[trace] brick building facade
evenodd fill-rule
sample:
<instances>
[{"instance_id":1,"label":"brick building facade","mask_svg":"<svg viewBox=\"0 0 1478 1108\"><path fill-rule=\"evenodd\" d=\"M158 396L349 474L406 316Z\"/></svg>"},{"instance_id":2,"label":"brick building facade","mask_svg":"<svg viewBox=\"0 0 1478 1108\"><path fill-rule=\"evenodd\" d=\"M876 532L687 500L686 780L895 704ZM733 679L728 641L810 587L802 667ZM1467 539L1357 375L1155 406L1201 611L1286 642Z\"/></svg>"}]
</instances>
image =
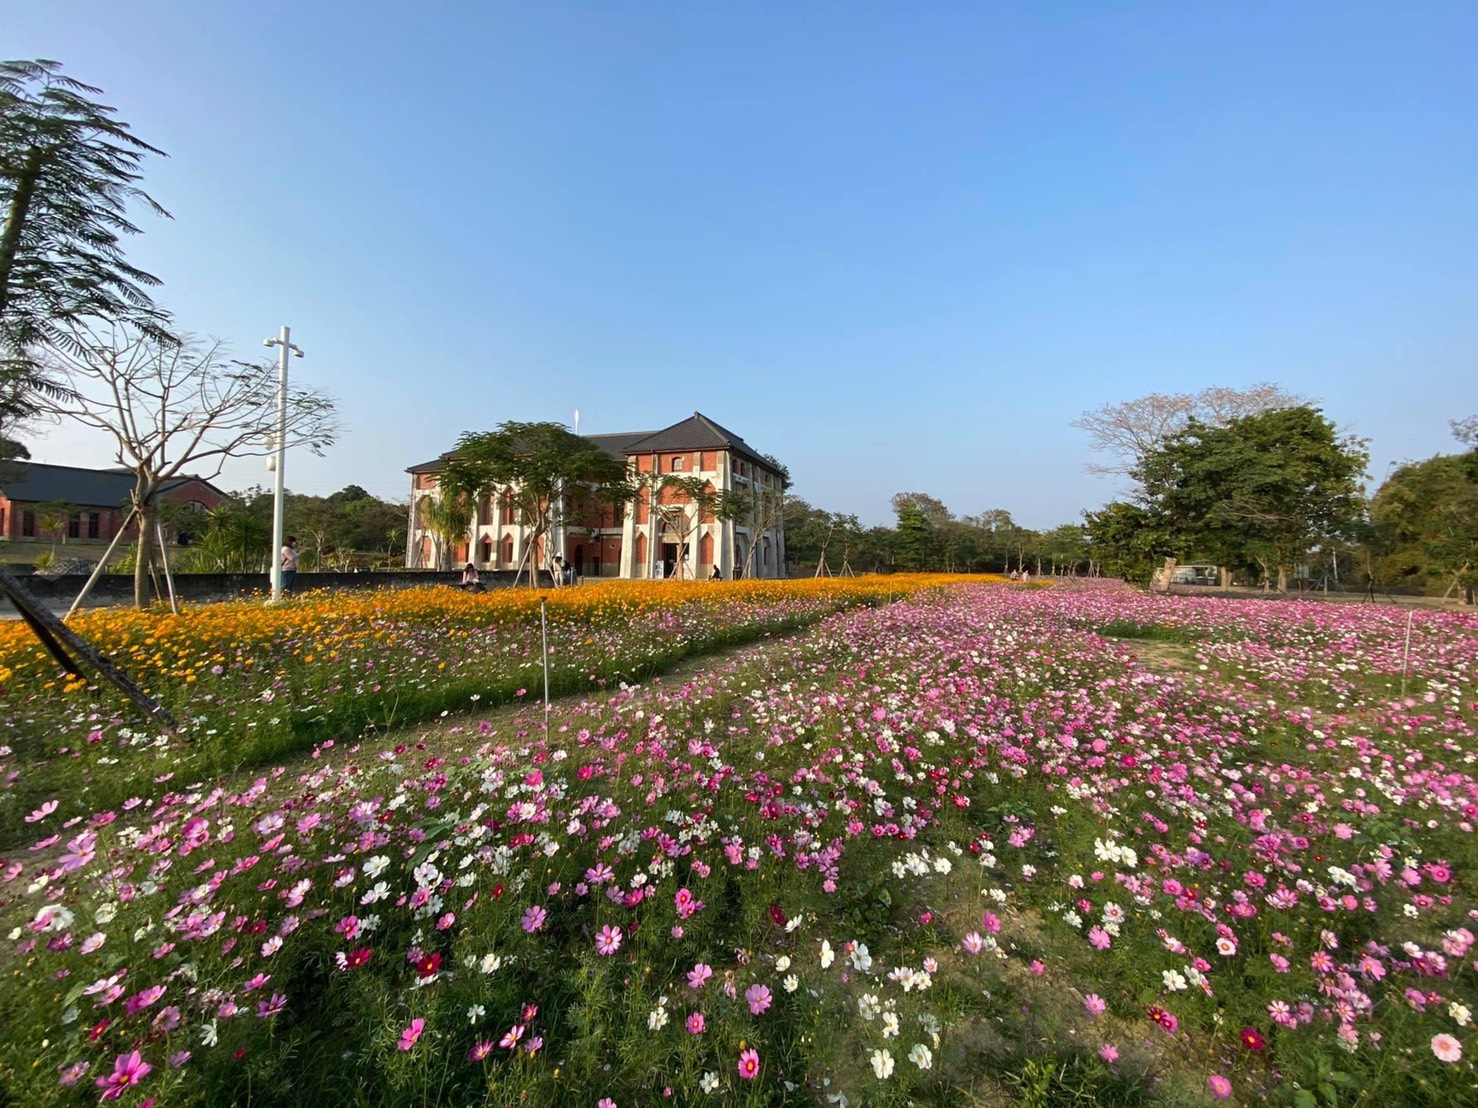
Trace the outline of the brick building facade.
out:
<instances>
[{"instance_id":1,"label":"brick building facade","mask_svg":"<svg viewBox=\"0 0 1478 1108\"><path fill-rule=\"evenodd\" d=\"M573 503L557 515L547 551L541 541L531 556L542 569L558 554L582 576L634 578L681 577L707 579L716 567L725 580L747 570L752 576L770 578L784 576L784 533L778 507L783 490L775 465L733 433L697 412L692 417L656 432L583 436L626 464L632 477L643 485L635 500L619 508L585 508ZM507 497L495 493L477 504L465 538L440 554L443 565L460 566L470 561L485 570L513 570L524 564L534 529L521 520ZM449 452L436 459L410 468L411 494L406 563L409 568L436 568L439 541L423 523L421 504L437 492L440 472L455 452ZM666 476L700 477L711 490L745 493L755 508L737 519L698 518L697 505L658 483Z\"/></svg>"},{"instance_id":2,"label":"brick building facade","mask_svg":"<svg viewBox=\"0 0 1478 1108\"><path fill-rule=\"evenodd\" d=\"M23 540L108 543L117 535L129 513L135 478L131 472L122 470L98 470L21 461L0 464L0 540ZM209 511L228 498L226 494L202 478L187 475L165 483L159 499L182 506L197 504ZM135 527L130 523L127 537L133 537Z\"/></svg>"}]
</instances>

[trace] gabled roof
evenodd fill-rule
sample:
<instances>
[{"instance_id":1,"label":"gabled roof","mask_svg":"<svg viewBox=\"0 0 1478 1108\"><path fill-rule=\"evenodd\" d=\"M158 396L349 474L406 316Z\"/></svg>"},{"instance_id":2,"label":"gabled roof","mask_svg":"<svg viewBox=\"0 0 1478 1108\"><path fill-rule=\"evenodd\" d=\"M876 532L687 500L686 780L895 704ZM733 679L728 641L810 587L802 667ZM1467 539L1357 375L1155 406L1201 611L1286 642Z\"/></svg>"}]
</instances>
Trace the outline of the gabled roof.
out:
<instances>
[{"instance_id":1,"label":"gabled roof","mask_svg":"<svg viewBox=\"0 0 1478 1108\"><path fill-rule=\"evenodd\" d=\"M615 458L621 459L640 454L674 451L727 449L742 455L752 461L769 469L771 463L738 436L700 413L696 411L693 416L658 431L592 435L581 436ZM440 473L455 456L455 451L447 451L437 458L406 468L409 474Z\"/></svg>"},{"instance_id":2,"label":"gabled roof","mask_svg":"<svg viewBox=\"0 0 1478 1108\"><path fill-rule=\"evenodd\" d=\"M698 412L692 416L669 427L637 439L625 447L626 455L672 451L728 449L768 468L771 464L740 437Z\"/></svg>"},{"instance_id":3,"label":"gabled roof","mask_svg":"<svg viewBox=\"0 0 1478 1108\"><path fill-rule=\"evenodd\" d=\"M135 482L134 473L121 469L98 470L23 461L0 464L0 491L13 502L65 503L81 507L122 507L128 505ZM192 476L182 476L162 484L161 491L167 491L197 481L222 495L226 495L205 479Z\"/></svg>"},{"instance_id":4,"label":"gabled roof","mask_svg":"<svg viewBox=\"0 0 1478 1108\"><path fill-rule=\"evenodd\" d=\"M628 448L631 443L647 437L651 432L642 432L592 435L581 436L599 447L612 457L622 461L629 452Z\"/></svg>"}]
</instances>

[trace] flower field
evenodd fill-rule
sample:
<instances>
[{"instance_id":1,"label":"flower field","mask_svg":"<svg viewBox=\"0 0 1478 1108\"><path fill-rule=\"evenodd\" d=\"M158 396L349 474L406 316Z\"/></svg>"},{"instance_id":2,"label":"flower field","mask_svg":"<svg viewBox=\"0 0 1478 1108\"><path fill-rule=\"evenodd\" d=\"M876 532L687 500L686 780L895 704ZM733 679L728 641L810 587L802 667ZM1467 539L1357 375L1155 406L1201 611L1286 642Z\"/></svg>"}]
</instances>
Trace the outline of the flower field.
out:
<instances>
[{"instance_id":1,"label":"flower field","mask_svg":"<svg viewBox=\"0 0 1478 1108\"><path fill-rule=\"evenodd\" d=\"M916 579L726 592L615 590L550 616L563 691L546 736L542 709L495 725L476 710L535 687L529 612L480 610L428 596L342 616L308 609L162 622L87 626L194 722L181 737L144 736L102 710L99 694L57 685L18 638L6 642L6 805L25 795L0 876L6 930L0 987L0 1096L18 1103L227 1104L1197 1104L1478 1104L1478 951L1475 618L1416 611L1386 608L1148 597L1110 586L939 585ZM313 751L292 766L220 777L215 747L259 743L235 765L268 765L259 732ZM675 680L632 683L722 634L749 645ZM422 725L394 744L353 742L398 693ZM116 773L137 791L97 804Z\"/></svg>"},{"instance_id":2,"label":"flower field","mask_svg":"<svg viewBox=\"0 0 1478 1108\"><path fill-rule=\"evenodd\" d=\"M19 818L48 798L59 798L61 818L89 814L146 794L177 774L208 776L255 766L269 767L322 741L340 741L457 712L542 697L540 604L547 604L551 694L559 696L641 678L686 658L795 629L836 611L936 586L948 577L729 583L614 583L538 593L512 589L473 595L446 588L331 595L268 608L252 601L187 609L184 618L125 609L83 612L72 625L181 721L180 731L165 737L123 713L114 691L67 677L22 623L0 624L0 687L5 693L0 765L0 846L29 831Z\"/></svg>"}]
</instances>

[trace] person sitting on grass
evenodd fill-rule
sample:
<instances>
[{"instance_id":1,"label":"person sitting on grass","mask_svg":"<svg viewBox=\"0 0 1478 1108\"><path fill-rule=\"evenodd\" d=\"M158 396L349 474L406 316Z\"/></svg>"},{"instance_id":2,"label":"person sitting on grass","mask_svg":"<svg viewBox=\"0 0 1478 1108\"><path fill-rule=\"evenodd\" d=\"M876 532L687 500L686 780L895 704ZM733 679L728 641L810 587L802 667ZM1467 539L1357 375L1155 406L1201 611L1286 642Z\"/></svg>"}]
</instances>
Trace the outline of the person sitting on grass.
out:
<instances>
[{"instance_id":1,"label":"person sitting on grass","mask_svg":"<svg viewBox=\"0 0 1478 1108\"><path fill-rule=\"evenodd\" d=\"M467 562L463 572L461 580L461 586L465 591L474 592L480 592L485 591L480 583L478 570L472 562Z\"/></svg>"}]
</instances>

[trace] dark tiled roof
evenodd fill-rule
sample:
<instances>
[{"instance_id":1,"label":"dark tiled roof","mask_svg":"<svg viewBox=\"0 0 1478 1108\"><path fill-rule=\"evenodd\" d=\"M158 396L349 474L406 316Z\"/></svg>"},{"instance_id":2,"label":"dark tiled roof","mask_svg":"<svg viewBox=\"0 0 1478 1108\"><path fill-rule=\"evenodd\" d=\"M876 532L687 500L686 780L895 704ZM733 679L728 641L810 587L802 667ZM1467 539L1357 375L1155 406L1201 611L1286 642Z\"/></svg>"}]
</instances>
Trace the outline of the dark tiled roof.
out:
<instances>
[{"instance_id":1,"label":"dark tiled roof","mask_svg":"<svg viewBox=\"0 0 1478 1108\"><path fill-rule=\"evenodd\" d=\"M599 447L612 457L623 461L628 452L628 448L631 443L647 437L651 432L625 433L593 435L582 436Z\"/></svg>"},{"instance_id":2,"label":"dark tiled roof","mask_svg":"<svg viewBox=\"0 0 1478 1108\"><path fill-rule=\"evenodd\" d=\"M10 500L39 503L58 502L84 507L121 507L128 505L135 482L134 474L125 470L96 470L29 462L13 462L0 466L0 489ZM188 475L163 484L163 492L197 480L213 489L213 485L203 479Z\"/></svg>"},{"instance_id":3,"label":"dark tiled roof","mask_svg":"<svg viewBox=\"0 0 1478 1108\"><path fill-rule=\"evenodd\" d=\"M671 451L729 449L765 466L769 465L762 455L737 435L713 421L698 411L693 416L660 431L654 432L627 445L625 451L627 455Z\"/></svg>"},{"instance_id":4,"label":"dark tiled roof","mask_svg":"<svg viewBox=\"0 0 1478 1108\"><path fill-rule=\"evenodd\" d=\"M637 454L672 451L730 449L762 465L769 466L768 461L737 435L696 411L692 417L659 431L590 435L581 436L615 458L622 459ZM407 468L406 472L412 474L441 472L455 455L455 451L448 451L437 458Z\"/></svg>"}]
</instances>

